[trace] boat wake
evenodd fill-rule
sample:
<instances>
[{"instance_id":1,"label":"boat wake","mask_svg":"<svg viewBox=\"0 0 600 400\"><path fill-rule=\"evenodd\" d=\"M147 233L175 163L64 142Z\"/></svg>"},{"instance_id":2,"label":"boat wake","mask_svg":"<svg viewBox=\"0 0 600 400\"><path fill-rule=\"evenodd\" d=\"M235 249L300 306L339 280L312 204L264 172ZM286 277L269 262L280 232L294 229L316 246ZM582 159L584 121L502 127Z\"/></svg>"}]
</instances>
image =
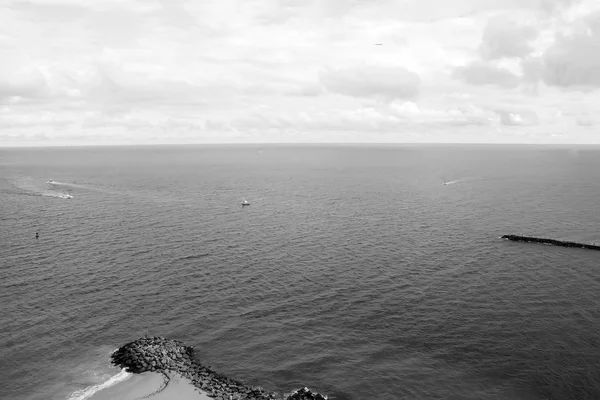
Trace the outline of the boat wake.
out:
<instances>
[{"instance_id":1,"label":"boat wake","mask_svg":"<svg viewBox=\"0 0 600 400\"><path fill-rule=\"evenodd\" d=\"M454 184L463 183L474 179L472 178L464 177L466 178L461 178L453 180L448 180L450 181L445 180L445 179L442 181L443 185L450 185Z\"/></svg>"},{"instance_id":2,"label":"boat wake","mask_svg":"<svg viewBox=\"0 0 600 400\"><path fill-rule=\"evenodd\" d=\"M48 197L58 198L67 199L72 199L75 197L72 195L67 193L47 192L42 192L44 193L40 193L39 196Z\"/></svg>"},{"instance_id":3,"label":"boat wake","mask_svg":"<svg viewBox=\"0 0 600 400\"><path fill-rule=\"evenodd\" d=\"M18 194L27 196L44 197L58 198L67 199L72 199L75 197L72 195L67 193L45 192L36 192L38 193L30 192L21 192Z\"/></svg>"},{"instance_id":4,"label":"boat wake","mask_svg":"<svg viewBox=\"0 0 600 400\"><path fill-rule=\"evenodd\" d=\"M90 189L86 186L82 185L73 183L69 183L57 181L50 179L52 180L47 181L46 184L56 186L61 186L77 188L84 189Z\"/></svg>"},{"instance_id":5,"label":"boat wake","mask_svg":"<svg viewBox=\"0 0 600 400\"><path fill-rule=\"evenodd\" d=\"M23 177L11 179L8 181L18 190L17 193L21 195L36 196L56 198L67 199L74 199L73 195L69 193L70 189L62 189L56 185L48 186L35 181L30 177Z\"/></svg>"}]
</instances>

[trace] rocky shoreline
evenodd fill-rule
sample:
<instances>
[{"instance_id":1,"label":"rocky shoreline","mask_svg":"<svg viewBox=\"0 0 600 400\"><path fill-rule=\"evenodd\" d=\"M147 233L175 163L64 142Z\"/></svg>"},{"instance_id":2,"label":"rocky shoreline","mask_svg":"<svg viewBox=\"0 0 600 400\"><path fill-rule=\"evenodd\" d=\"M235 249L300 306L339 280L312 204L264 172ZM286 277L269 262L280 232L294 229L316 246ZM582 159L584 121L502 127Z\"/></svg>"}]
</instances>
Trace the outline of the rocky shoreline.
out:
<instances>
[{"instance_id":1,"label":"rocky shoreline","mask_svg":"<svg viewBox=\"0 0 600 400\"><path fill-rule=\"evenodd\" d=\"M260 387L252 387L218 373L203 365L197 361L193 347L185 345L180 341L154 336L141 338L123 345L111 355L111 362L115 365L122 368L131 373L156 372L166 374L170 372L177 373L190 380L195 387L207 393L208 396L219 400L324 400L328 398L320 394L311 392L308 388L299 389L286 396L280 396L266 391Z\"/></svg>"}]
</instances>

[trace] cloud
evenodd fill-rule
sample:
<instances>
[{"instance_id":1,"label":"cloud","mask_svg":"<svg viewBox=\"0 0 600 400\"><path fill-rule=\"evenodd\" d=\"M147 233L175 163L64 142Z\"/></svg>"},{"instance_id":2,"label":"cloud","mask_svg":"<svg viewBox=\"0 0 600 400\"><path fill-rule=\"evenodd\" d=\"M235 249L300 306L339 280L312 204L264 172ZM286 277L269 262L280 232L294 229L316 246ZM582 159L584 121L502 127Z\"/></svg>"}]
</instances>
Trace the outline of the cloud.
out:
<instances>
[{"instance_id":1,"label":"cloud","mask_svg":"<svg viewBox=\"0 0 600 400\"><path fill-rule=\"evenodd\" d=\"M533 49L530 42L537 37L538 31L534 26L522 24L505 15L500 15L489 19L484 31L481 44L479 48L479 52L484 60L491 60L514 57L521 58L531 53Z\"/></svg>"},{"instance_id":2,"label":"cloud","mask_svg":"<svg viewBox=\"0 0 600 400\"><path fill-rule=\"evenodd\" d=\"M487 62L476 61L468 65L456 68L454 72L455 77L462 80L467 83L473 85L496 85L505 88L515 88L520 82L520 77L509 71Z\"/></svg>"},{"instance_id":3,"label":"cloud","mask_svg":"<svg viewBox=\"0 0 600 400\"><path fill-rule=\"evenodd\" d=\"M581 27L571 34L557 36L556 43L543 55L543 79L549 85L566 88L578 88L584 90L591 90L600 87L600 12L585 18Z\"/></svg>"},{"instance_id":4,"label":"cloud","mask_svg":"<svg viewBox=\"0 0 600 400\"><path fill-rule=\"evenodd\" d=\"M417 141L497 141L521 139L514 132L523 132L523 137L553 140L551 134L563 134L562 140L600 141L594 134L598 125L593 116L600 101L600 2L594 0L229 0L221 2L194 2L187 0L97 0L89 3L73 0L22 0L0 5L0 145L22 143L93 143L261 141L348 140L363 141Z\"/></svg>"},{"instance_id":5,"label":"cloud","mask_svg":"<svg viewBox=\"0 0 600 400\"><path fill-rule=\"evenodd\" d=\"M572 6L581 1L579 0L541 0L540 5L541 9L549 14L553 14L559 12L567 10Z\"/></svg>"},{"instance_id":6,"label":"cloud","mask_svg":"<svg viewBox=\"0 0 600 400\"><path fill-rule=\"evenodd\" d=\"M508 126L534 126L539 124L539 119L536 113L530 110L514 111L498 110L497 112L500 117L501 124Z\"/></svg>"},{"instance_id":7,"label":"cloud","mask_svg":"<svg viewBox=\"0 0 600 400\"><path fill-rule=\"evenodd\" d=\"M87 15L91 10L78 2L58 1L13 1L10 8L14 11L21 13L29 18L33 18L37 20L55 20L59 22L66 22Z\"/></svg>"},{"instance_id":8,"label":"cloud","mask_svg":"<svg viewBox=\"0 0 600 400\"><path fill-rule=\"evenodd\" d=\"M15 114L11 113L7 115L0 114L0 129L23 128L27 128L33 126L43 125L47 128L59 128L68 126L74 123L71 115L66 115L63 113L57 113L49 111L45 111L43 112L39 112L35 114Z\"/></svg>"},{"instance_id":9,"label":"cloud","mask_svg":"<svg viewBox=\"0 0 600 400\"><path fill-rule=\"evenodd\" d=\"M547 85L578 90L592 90L600 85L600 16L600 11L592 12L588 8L590 3L583 0L554 0L542 2L541 9L547 12L556 13L563 12L552 23L546 22L540 23L540 18L532 19L531 14L502 14L494 15L487 21L478 50L481 60L472 62L465 66L456 68L455 75L468 83L476 85L494 84L508 89L516 87L521 83L529 83L533 93L537 93L537 82L542 79ZM493 62L517 58L520 62L521 75L501 67Z\"/></svg>"},{"instance_id":10,"label":"cloud","mask_svg":"<svg viewBox=\"0 0 600 400\"><path fill-rule=\"evenodd\" d=\"M315 97L324 93L323 87L315 83L305 83L307 84L291 82L284 83L278 82L272 82L274 83L260 84L254 84L247 85L242 89L243 93L252 94L281 94L286 96Z\"/></svg>"},{"instance_id":11,"label":"cloud","mask_svg":"<svg viewBox=\"0 0 600 400\"><path fill-rule=\"evenodd\" d=\"M441 131L449 128L478 127L490 125L496 113L492 110L486 110L472 105L442 109L420 108L415 102L398 100L390 103L379 103L369 106L364 106L353 109L344 109L338 108L325 111L316 109L294 113L274 113L270 107L261 107L245 116L235 119L232 124L234 128L241 131L256 130L274 130L282 132L291 131L356 131L381 132L404 132L408 130L416 134L421 134L433 130Z\"/></svg>"},{"instance_id":12,"label":"cloud","mask_svg":"<svg viewBox=\"0 0 600 400\"><path fill-rule=\"evenodd\" d=\"M592 117L587 116L585 117L581 117L577 119L577 125L586 127L590 127L596 125L596 123Z\"/></svg>"},{"instance_id":13,"label":"cloud","mask_svg":"<svg viewBox=\"0 0 600 400\"><path fill-rule=\"evenodd\" d=\"M324 70L320 75L320 82L328 92L357 97L370 97L390 102L396 99L414 99L418 97L421 80L417 74L400 66L360 65L353 67L348 67Z\"/></svg>"},{"instance_id":14,"label":"cloud","mask_svg":"<svg viewBox=\"0 0 600 400\"><path fill-rule=\"evenodd\" d=\"M0 102L1 102L13 97L17 98L30 99L40 98L48 94L48 89L47 82L39 70L33 69L29 69L12 73L2 74L4 76L0 76Z\"/></svg>"}]
</instances>

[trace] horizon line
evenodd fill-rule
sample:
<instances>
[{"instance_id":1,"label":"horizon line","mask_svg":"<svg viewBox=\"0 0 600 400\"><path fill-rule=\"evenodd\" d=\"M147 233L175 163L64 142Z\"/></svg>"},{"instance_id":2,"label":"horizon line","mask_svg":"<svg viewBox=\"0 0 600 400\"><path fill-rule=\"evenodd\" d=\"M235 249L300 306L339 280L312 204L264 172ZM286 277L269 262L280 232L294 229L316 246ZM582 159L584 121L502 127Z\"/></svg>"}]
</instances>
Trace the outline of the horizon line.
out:
<instances>
[{"instance_id":1,"label":"horizon line","mask_svg":"<svg viewBox=\"0 0 600 400\"><path fill-rule=\"evenodd\" d=\"M5 145L0 143L0 149L29 148L56 148L73 147L77 148L98 147L159 147L206 146L391 146L491 146L552 146L556 147L561 146L579 146L600 147L600 143L549 143L545 142L535 143L509 142L492 143L488 142L254 142L250 143L246 142L239 142L237 143L225 142L195 143L104 143L82 144L23 144Z\"/></svg>"}]
</instances>

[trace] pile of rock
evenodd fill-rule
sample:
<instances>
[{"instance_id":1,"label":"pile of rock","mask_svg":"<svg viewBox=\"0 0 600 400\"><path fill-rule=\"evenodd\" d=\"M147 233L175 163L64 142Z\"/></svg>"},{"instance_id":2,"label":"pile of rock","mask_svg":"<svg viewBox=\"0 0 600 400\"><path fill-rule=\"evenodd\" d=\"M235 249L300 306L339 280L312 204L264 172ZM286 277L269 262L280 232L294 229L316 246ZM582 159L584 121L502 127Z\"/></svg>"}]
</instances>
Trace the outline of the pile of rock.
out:
<instances>
[{"instance_id":1,"label":"pile of rock","mask_svg":"<svg viewBox=\"0 0 600 400\"><path fill-rule=\"evenodd\" d=\"M600 250L600 246L596 245L583 243L566 241L544 238L532 237L516 235L504 235L501 238L510 240L514 241L531 242L537 243L548 244L565 247L580 248L596 250Z\"/></svg>"},{"instance_id":2,"label":"pile of rock","mask_svg":"<svg viewBox=\"0 0 600 400\"><path fill-rule=\"evenodd\" d=\"M276 395L265 391L259 387L251 387L211 370L210 367L202 366L195 358L194 347L186 346L180 341L154 336L155 337L145 337L126 344L114 352L111 356L112 363L133 373L152 372L175 372L190 380L195 386L217 400L271 400L276 399ZM327 398L319 394L312 393L306 387L292 393L286 400L324 400Z\"/></svg>"},{"instance_id":3,"label":"pile of rock","mask_svg":"<svg viewBox=\"0 0 600 400\"><path fill-rule=\"evenodd\" d=\"M312 393L311 390L306 387L303 388L295 391L288 396L286 400L327 400L327 397L317 393Z\"/></svg>"},{"instance_id":4,"label":"pile of rock","mask_svg":"<svg viewBox=\"0 0 600 400\"><path fill-rule=\"evenodd\" d=\"M111 359L114 364L126 369L127 372L138 373L149 371L173 371L181 373L188 372L192 369L194 352L193 348L185 346L181 342L174 340L170 340L156 336L154 337L147 337L128 343L120 348L111 355Z\"/></svg>"}]
</instances>

